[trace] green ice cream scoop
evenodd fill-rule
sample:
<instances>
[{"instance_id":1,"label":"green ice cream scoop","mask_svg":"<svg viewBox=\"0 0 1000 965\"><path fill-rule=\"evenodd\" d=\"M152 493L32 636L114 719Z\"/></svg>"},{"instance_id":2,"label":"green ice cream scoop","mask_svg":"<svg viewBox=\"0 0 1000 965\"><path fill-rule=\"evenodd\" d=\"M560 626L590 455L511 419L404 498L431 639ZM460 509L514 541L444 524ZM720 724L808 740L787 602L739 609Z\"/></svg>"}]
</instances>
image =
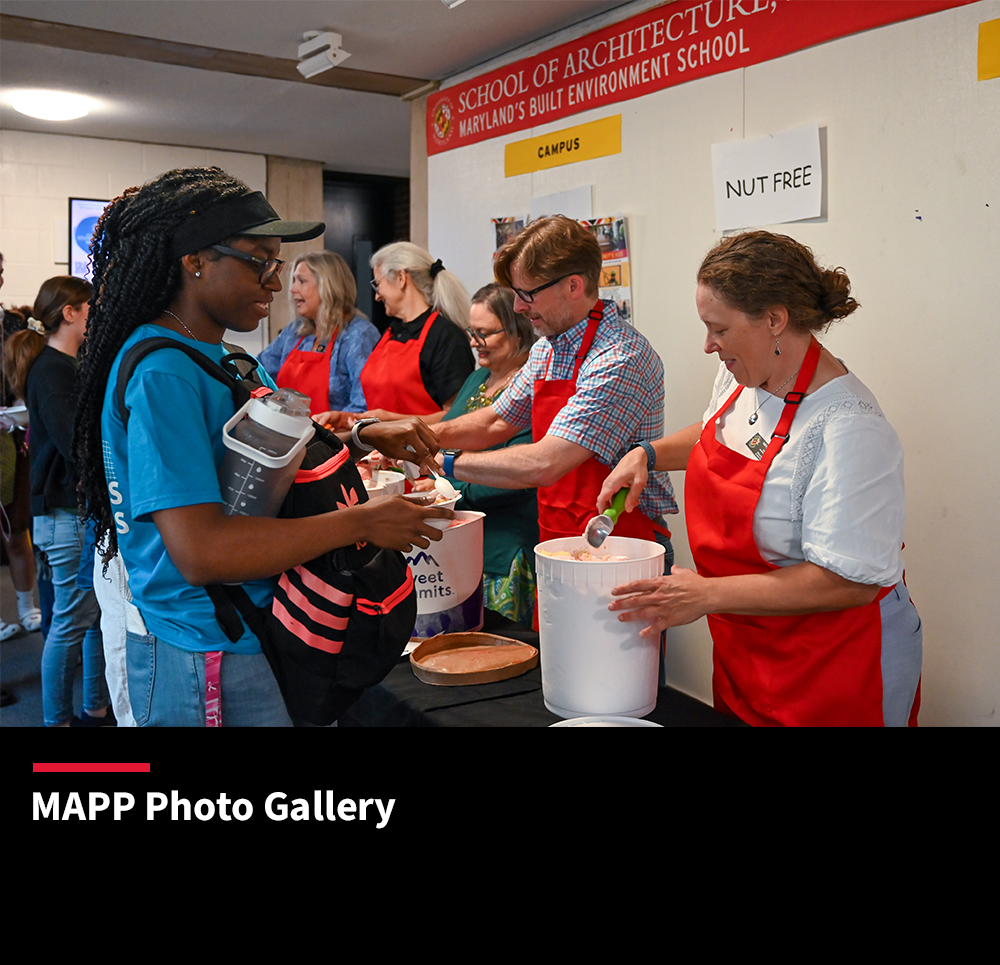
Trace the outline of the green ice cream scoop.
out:
<instances>
[{"instance_id":1,"label":"green ice cream scoop","mask_svg":"<svg viewBox=\"0 0 1000 965\"><path fill-rule=\"evenodd\" d=\"M618 518L623 510L626 497L628 493L628 488L623 488L616 493L611 505L602 514L594 517L587 523L584 534L589 544L594 548L599 548L611 533Z\"/></svg>"}]
</instances>

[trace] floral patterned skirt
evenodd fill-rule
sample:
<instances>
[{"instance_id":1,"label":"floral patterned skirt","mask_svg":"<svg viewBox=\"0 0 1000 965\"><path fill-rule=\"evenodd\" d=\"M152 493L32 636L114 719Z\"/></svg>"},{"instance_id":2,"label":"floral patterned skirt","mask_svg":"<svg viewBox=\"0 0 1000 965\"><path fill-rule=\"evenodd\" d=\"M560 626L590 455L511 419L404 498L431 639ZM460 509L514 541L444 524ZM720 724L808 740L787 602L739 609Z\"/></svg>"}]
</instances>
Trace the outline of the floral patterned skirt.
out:
<instances>
[{"instance_id":1,"label":"floral patterned skirt","mask_svg":"<svg viewBox=\"0 0 1000 965\"><path fill-rule=\"evenodd\" d=\"M536 578L525 551L520 549L512 562L509 573L502 575L484 572L483 581L485 607L504 616L508 619L530 628L535 604Z\"/></svg>"}]
</instances>

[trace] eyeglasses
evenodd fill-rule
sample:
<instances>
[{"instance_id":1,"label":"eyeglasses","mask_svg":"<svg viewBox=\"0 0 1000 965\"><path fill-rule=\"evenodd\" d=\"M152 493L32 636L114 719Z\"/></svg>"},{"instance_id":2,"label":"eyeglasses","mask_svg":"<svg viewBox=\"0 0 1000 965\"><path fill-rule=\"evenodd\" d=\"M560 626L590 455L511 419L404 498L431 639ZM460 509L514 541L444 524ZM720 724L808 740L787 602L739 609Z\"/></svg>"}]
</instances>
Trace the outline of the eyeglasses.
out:
<instances>
[{"instance_id":1,"label":"eyeglasses","mask_svg":"<svg viewBox=\"0 0 1000 965\"><path fill-rule=\"evenodd\" d=\"M512 287L512 291L523 301L530 304L536 294L577 273L571 273L559 277L535 288L530 290L523 290Z\"/></svg>"},{"instance_id":2,"label":"eyeglasses","mask_svg":"<svg viewBox=\"0 0 1000 965\"><path fill-rule=\"evenodd\" d=\"M237 249L216 244L209 247L223 254L253 264L259 268L259 284L264 285L280 274L284 261L277 259L271 259L267 260L259 258Z\"/></svg>"},{"instance_id":3,"label":"eyeglasses","mask_svg":"<svg viewBox=\"0 0 1000 965\"><path fill-rule=\"evenodd\" d=\"M370 280L370 284L374 292L378 294L380 290L380 286L382 282L389 278L389 274L385 273L381 279L374 279Z\"/></svg>"},{"instance_id":4,"label":"eyeglasses","mask_svg":"<svg viewBox=\"0 0 1000 965\"><path fill-rule=\"evenodd\" d=\"M480 346L485 346L487 338L500 333L504 331L503 327L487 332L481 332L471 328L467 329L468 338Z\"/></svg>"}]
</instances>

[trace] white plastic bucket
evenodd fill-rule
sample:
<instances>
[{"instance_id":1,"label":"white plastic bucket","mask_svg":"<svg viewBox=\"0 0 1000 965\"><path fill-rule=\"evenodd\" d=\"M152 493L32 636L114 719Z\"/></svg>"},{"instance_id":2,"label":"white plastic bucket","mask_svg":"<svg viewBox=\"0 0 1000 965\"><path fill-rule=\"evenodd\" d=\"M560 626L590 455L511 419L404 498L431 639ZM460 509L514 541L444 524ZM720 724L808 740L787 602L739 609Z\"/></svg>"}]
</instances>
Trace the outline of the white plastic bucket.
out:
<instances>
[{"instance_id":1,"label":"white plastic bucket","mask_svg":"<svg viewBox=\"0 0 1000 965\"><path fill-rule=\"evenodd\" d=\"M610 536L599 550L592 550L582 536L550 540L536 545L536 558L542 689L545 706L553 713L565 719L599 715L642 717L655 709L658 683L659 635L648 641L640 637L643 622L619 622L618 613L607 610L615 586L635 580L654 578L663 574L665 548L655 542ZM547 556L544 552L570 551L589 548L594 555L625 556L627 561L587 561Z\"/></svg>"},{"instance_id":2,"label":"white plastic bucket","mask_svg":"<svg viewBox=\"0 0 1000 965\"><path fill-rule=\"evenodd\" d=\"M413 573L417 596L417 620L412 636L416 638L426 638L440 634L476 631L482 628L484 620L482 577L483 573L483 512L455 511L455 518L445 530L440 541L432 542L427 549L414 548L406 557Z\"/></svg>"}]
</instances>

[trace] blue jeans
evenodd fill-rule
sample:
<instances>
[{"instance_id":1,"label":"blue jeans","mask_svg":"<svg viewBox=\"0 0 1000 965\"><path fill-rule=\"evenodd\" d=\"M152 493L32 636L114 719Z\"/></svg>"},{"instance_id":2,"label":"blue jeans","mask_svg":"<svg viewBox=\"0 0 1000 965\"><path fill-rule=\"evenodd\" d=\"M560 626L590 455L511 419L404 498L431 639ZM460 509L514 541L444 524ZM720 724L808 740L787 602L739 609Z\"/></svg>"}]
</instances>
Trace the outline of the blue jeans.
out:
<instances>
[{"instance_id":1,"label":"blue jeans","mask_svg":"<svg viewBox=\"0 0 1000 965\"><path fill-rule=\"evenodd\" d=\"M137 727L205 727L206 708L205 653L186 651L160 640L154 634L139 634L128 630L126 642L126 656L129 700ZM223 727L291 727L292 723L288 715L276 681L264 654L223 653L220 666L221 714Z\"/></svg>"},{"instance_id":2,"label":"blue jeans","mask_svg":"<svg viewBox=\"0 0 1000 965\"><path fill-rule=\"evenodd\" d=\"M83 711L95 713L109 706L110 698L105 679L105 664L99 622L100 612L93 589L82 590L77 582L84 539L84 524L76 514L57 509L53 514L34 517L33 541L45 554L52 571L53 604L51 623L46 634L41 663L41 673L44 721L46 726L66 725L73 717L73 681L78 657L82 646L83 668Z\"/></svg>"}]
</instances>

